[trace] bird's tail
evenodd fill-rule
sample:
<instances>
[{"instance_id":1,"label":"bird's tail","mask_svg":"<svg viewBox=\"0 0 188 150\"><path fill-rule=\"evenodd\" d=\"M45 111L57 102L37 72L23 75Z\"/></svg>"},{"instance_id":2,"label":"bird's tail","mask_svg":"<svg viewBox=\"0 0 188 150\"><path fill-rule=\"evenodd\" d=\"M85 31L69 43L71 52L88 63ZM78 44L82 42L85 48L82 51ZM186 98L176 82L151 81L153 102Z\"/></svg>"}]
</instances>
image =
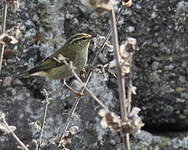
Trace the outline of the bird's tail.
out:
<instances>
[{"instance_id":1,"label":"bird's tail","mask_svg":"<svg viewBox=\"0 0 188 150\"><path fill-rule=\"evenodd\" d=\"M33 68L27 71L17 75L18 78L27 78L31 76L32 76L33 73L37 72L38 68L36 67L37 68Z\"/></svg>"},{"instance_id":2,"label":"bird's tail","mask_svg":"<svg viewBox=\"0 0 188 150\"><path fill-rule=\"evenodd\" d=\"M45 71L40 70L40 67L36 67L34 68L29 70L18 75L17 77L20 78L27 78L31 76L43 76L47 77L48 76Z\"/></svg>"},{"instance_id":3,"label":"bird's tail","mask_svg":"<svg viewBox=\"0 0 188 150\"><path fill-rule=\"evenodd\" d=\"M27 71L25 72L24 72L20 74L16 75L16 78L29 78L30 77L30 73Z\"/></svg>"}]
</instances>

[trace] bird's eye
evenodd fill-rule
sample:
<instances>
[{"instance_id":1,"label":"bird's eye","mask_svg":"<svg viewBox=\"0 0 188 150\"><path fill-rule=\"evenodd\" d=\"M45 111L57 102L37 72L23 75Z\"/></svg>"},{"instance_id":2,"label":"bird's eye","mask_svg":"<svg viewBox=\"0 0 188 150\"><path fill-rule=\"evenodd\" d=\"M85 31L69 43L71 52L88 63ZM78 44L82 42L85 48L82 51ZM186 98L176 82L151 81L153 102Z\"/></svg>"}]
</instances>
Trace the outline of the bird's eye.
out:
<instances>
[{"instance_id":1,"label":"bird's eye","mask_svg":"<svg viewBox=\"0 0 188 150\"><path fill-rule=\"evenodd\" d=\"M87 38L83 37L82 40L87 40Z\"/></svg>"}]
</instances>

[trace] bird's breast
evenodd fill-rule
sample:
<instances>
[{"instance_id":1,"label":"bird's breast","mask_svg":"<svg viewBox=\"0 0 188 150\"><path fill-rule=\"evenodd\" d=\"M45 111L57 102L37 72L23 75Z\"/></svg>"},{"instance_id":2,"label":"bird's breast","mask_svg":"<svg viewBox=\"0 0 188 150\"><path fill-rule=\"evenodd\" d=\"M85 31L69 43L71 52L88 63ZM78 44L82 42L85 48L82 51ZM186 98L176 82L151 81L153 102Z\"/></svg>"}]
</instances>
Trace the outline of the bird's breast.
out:
<instances>
[{"instance_id":1,"label":"bird's breast","mask_svg":"<svg viewBox=\"0 0 188 150\"><path fill-rule=\"evenodd\" d=\"M80 72L86 64L88 59L88 50L84 51L84 49L81 53L77 54L77 56L75 60L75 62L73 62L73 64L76 68L76 72Z\"/></svg>"}]
</instances>

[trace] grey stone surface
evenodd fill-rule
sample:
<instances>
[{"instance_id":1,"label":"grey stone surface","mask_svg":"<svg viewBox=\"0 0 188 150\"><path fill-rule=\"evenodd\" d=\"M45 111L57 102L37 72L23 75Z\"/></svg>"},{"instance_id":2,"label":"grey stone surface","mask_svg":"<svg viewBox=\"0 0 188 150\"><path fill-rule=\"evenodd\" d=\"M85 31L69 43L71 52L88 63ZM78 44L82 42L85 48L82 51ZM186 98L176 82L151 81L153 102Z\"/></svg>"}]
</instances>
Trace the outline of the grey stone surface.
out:
<instances>
[{"instance_id":1,"label":"grey stone surface","mask_svg":"<svg viewBox=\"0 0 188 150\"><path fill-rule=\"evenodd\" d=\"M133 83L137 88L136 95L133 96L132 105L141 108L141 116L145 124L144 130L150 131L148 132L142 131L140 134L131 139L132 146L134 150L149 149L166 149L181 150L188 149L187 143L188 111L188 45L187 41L188 37L188 2L176 0L172 1L137 0L131 8L124 8L120 18L118 29L120 41L124 41L129 36L136 38L138 43L139 51L134 55L133 76ZM45 78L35 77L28 79L15 79L14 76L36 65L63 45L67 38L73 34L80 32L84 32L92 34L105 35L109 29L109 16L106 14L103 16L92 18L90 10L76 1L65 0L67 1L57 0L53 1L47 0L20 0L20 8L18 12L12 13L9 9L7 20L7 28L11 27L18 23L22 23L21 29L22 36L17 45L6 47L15 51L16 56L10 59L4 59L2 74L5 79L12 79L5 82L0 87L0 112L6 113L6 119L9 124L17 127L16 133L21 140L26 144L30 144L32 140L39 138L39 133L29 125L32 122L38 120L42 122L45 105L44 103L45 99L41 92L44 87L49 92L49 96L54 99L50 104L46 124L44 130L44 147L41 149L57 149L55 145L50 145L50 139L59 133L63 128L69 112L74 102L75 96L63 86L60 81L54 81ZM74 117L71 126L79 126L78 133L72 137L72 143L66 146L71 149L88 150L103 150L122 149L122 141L119 133L113 133L106 129L102 129L100 125L100 119L98 112L101 108L87 92L81 101L76 112L78 115ZM103 81L104 77L101 73L97 73L95 78L90 79L88 86L105 105L112 111L119 115L119 105L116 78L107 72L107 81ZM0 150L9 150L16 149L17 143L10 135L5 137L0 137ZM112 61L112 53L102 60L104 56L100 56L98 60L98 64ZM90 47L88 66L92 63L95 53L92 49L93 43ZM69 82L76 86L72 78ZM2 3L0 3L0 7L2 10Z\"/></svg>"}]
</instances>

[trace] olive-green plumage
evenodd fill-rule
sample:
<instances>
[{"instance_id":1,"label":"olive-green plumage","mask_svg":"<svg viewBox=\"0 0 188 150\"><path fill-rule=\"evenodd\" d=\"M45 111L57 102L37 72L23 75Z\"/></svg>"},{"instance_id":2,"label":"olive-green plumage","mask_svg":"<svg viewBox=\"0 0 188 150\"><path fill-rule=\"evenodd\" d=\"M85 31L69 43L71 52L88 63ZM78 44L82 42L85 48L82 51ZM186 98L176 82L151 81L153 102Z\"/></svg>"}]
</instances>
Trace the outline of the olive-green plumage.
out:
<instances>
[{"instance_id":1,"label":"olive-green plumage","mask_svg":"<svg viewBox=\"0 0 188 150\"><path fill-rule=\"evenodd\" d=\"M63 61L59 61L59 57L63 56L65 57L67 61L71 61L73 62L73 66L77 68L74 70L78 73L82 70L85 65L86 65L88 57L88 49L92 36L88 34L84 33L78 33L69 38L63 46L53 54L44 60L44 62L43 62L36 67L24 73L19 75L19 76L23 77L36 76L41 76L48 77L52 79L66 79L72 77L73 75L68 65L65 65Z\"/></svg>"}]
</instances>

